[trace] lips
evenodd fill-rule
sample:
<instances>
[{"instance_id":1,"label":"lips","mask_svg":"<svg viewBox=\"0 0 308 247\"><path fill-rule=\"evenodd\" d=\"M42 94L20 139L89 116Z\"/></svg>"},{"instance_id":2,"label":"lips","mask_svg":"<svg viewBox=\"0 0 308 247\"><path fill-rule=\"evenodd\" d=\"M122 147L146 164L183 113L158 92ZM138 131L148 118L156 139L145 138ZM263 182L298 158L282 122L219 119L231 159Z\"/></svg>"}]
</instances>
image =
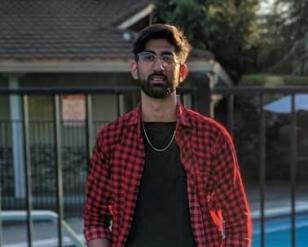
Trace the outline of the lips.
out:
<instances>
[{"instance_id":1,"label":"lips","mask_svg":"<svg viewBox=\"0 0 308 247\"><path fill-rule=\"evenodd\" d=\"M167 78L163 75L153 75L149 77L151 78L150 79L151 83L156 84L158 84L165 83Z\"/></svg>"}]
</instances>

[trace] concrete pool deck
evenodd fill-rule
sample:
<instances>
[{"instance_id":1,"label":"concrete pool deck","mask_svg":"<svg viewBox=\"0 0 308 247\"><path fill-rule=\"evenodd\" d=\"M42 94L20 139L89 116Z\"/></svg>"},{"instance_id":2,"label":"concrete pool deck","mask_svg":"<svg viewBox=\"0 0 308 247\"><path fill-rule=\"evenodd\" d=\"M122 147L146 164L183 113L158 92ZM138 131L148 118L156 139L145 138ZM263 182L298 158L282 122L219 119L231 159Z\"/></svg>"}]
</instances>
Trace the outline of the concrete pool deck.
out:
<instances>
[{"instance_id":1,"label":"concrete pool deck","mask_svg":"<svg viewBox=\"0 0 308 247\"><path fill-rule=\"evenodd\" d=\"M273 211L273 210L277 210L277 212L285 213L290 212L291 206L291 190L288 184L283 183L279 182L272 182L266 184L265 189L265 204L264 202L265 210L266 215ZM298 213L304 211L308 212L308 183L306 184L296 185L295 197L296 199L296 207ZM248 198L251 211L252 214L257 214L260 210L260 187L257 185L246 185L246 191Z\"/></svg>"},{"instance_id":2,"label":"concrete pool deck","mask_svg":"<svg viewBox=\"0 0 308 247\"><path fill-rule=\"evenodd\" d=\"M280 214L287 214L291 208L291 196L290 189L287 184L283 184L279 182L275 182L266 184L265 193L265 215L270 216ZM2 247L27 247L27 226L25 222L19 222L17 223L2 223ZM33 233L34 247L57 247L57 227L54 223L46 221L37 221L33 223ZM246 190L248 197L252 215L252 218L257 218L260 213L260 194L258 185L247 185ZM308 184L304 185L300 185L296 187L296 211L299 212L303 211L308 212ZM82 219L79 217L65 219L66 221L77 234L82 238ZM71 246L67 235L64 241L65 246Z\"/></svg>"}]
</instances>

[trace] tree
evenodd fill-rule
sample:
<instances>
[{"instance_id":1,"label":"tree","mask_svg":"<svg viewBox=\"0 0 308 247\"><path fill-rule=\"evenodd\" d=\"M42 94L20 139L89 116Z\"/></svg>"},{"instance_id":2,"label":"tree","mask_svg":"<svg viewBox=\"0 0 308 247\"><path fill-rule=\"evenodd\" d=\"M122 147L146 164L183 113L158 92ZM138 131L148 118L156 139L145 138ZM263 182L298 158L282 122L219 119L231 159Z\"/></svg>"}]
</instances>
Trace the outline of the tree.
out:
<instances>
[{"instance_id":1,"label":"tree","mask_svg":"<svg viewBox=\"0 0 308 247\"><path fill-rule=\"evenodd\" d=\"M290 41L290 42L298 40L304 38L308 31L308 21L307 17L308 11L308 1L306 0L276 0L276 5L278 6L280 5L282 9L282 14L283 12L282 18L284 21L283 25L281 27L283 33L286 39L286 41Z\"/></svg>"},{"instance_id":2,"label":"tree","mask_svg":"<svg viewBox=\"0 0 308 247\"><path fill-rule=\"evenodd\" d=\"M262 37L263 43L260 50L258 64L264 69L269 68L268 70L276 73L302 75L308 75L308 21L307 17L308 9L308 1L304 0L276 0L273 12L267 16L265 26L266 31Z\"/></svg>"},{"instance_id":3,"label":"tree","mask_svg":"<svg viewBox=\"0 0 308 247\"><path fill-rule=\"evenodd\" d=\"M258 5L258 0L168 0L155 0L156 10L154 16L154 22L166 22L175 24L179 26L184 30L193 46L200 49L207 49L214 53L215 57L227 70L233 79L238 80L241 74L246 71L254 65L255 57L254 49L258 46L259 30L256 13Z\"/></svg>"}]
</instances>

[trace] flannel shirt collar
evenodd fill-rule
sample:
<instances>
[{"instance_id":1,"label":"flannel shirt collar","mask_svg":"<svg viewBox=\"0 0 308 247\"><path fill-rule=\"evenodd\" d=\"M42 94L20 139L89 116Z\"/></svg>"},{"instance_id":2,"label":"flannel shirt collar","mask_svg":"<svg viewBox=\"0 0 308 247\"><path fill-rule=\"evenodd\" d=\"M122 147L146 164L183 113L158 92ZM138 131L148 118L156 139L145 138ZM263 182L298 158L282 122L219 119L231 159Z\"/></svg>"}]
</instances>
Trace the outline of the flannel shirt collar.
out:
<instances>
[{"instance_id":1,"label":"flannel shirt collar","mask_svg":"<svg viewBox=\"0 0 308 247\"><path fill-rule=\"evenodd\" d=\"M180 126L189 127L191 126L191 121L190 123L189 118L187 113L187 109L179 102L177 102L177 108L176 106L177 114L177 119L178 123ZM128 124L131 125L139 125L141 118L141 103L140 103L134 108L136 109L133 109L131 117L128 120Z\"/></svg>"}]
</instances>

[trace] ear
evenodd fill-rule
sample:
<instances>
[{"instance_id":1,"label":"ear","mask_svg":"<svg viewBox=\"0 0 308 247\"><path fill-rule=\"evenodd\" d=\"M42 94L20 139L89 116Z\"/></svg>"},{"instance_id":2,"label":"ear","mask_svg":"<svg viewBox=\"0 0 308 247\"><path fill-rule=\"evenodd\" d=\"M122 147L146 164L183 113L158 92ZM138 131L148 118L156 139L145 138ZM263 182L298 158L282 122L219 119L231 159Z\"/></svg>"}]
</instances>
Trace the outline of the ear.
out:
<instances>
[{"instance_id":1,"label":"ear","mask_svg":"<svg viewBox=\"0 0 308 247\"><path fill-rule=\"evenodd\" d=\"M184 81L186 78L188 74L189 70L187 64L181 64L179 70L179 78L180 82Z\"/></svg>"},{"instance_id":2,"label":"ear","mask_svg":"<svg viewBox=\"0 0 308 247\"><path fill-rule=\"evenodd\" d=\"M138 78L138 66L136 61L134 60L131 64L131 74L133 78L133 79L137 80Z\"/></svg>"}]
</instances>

